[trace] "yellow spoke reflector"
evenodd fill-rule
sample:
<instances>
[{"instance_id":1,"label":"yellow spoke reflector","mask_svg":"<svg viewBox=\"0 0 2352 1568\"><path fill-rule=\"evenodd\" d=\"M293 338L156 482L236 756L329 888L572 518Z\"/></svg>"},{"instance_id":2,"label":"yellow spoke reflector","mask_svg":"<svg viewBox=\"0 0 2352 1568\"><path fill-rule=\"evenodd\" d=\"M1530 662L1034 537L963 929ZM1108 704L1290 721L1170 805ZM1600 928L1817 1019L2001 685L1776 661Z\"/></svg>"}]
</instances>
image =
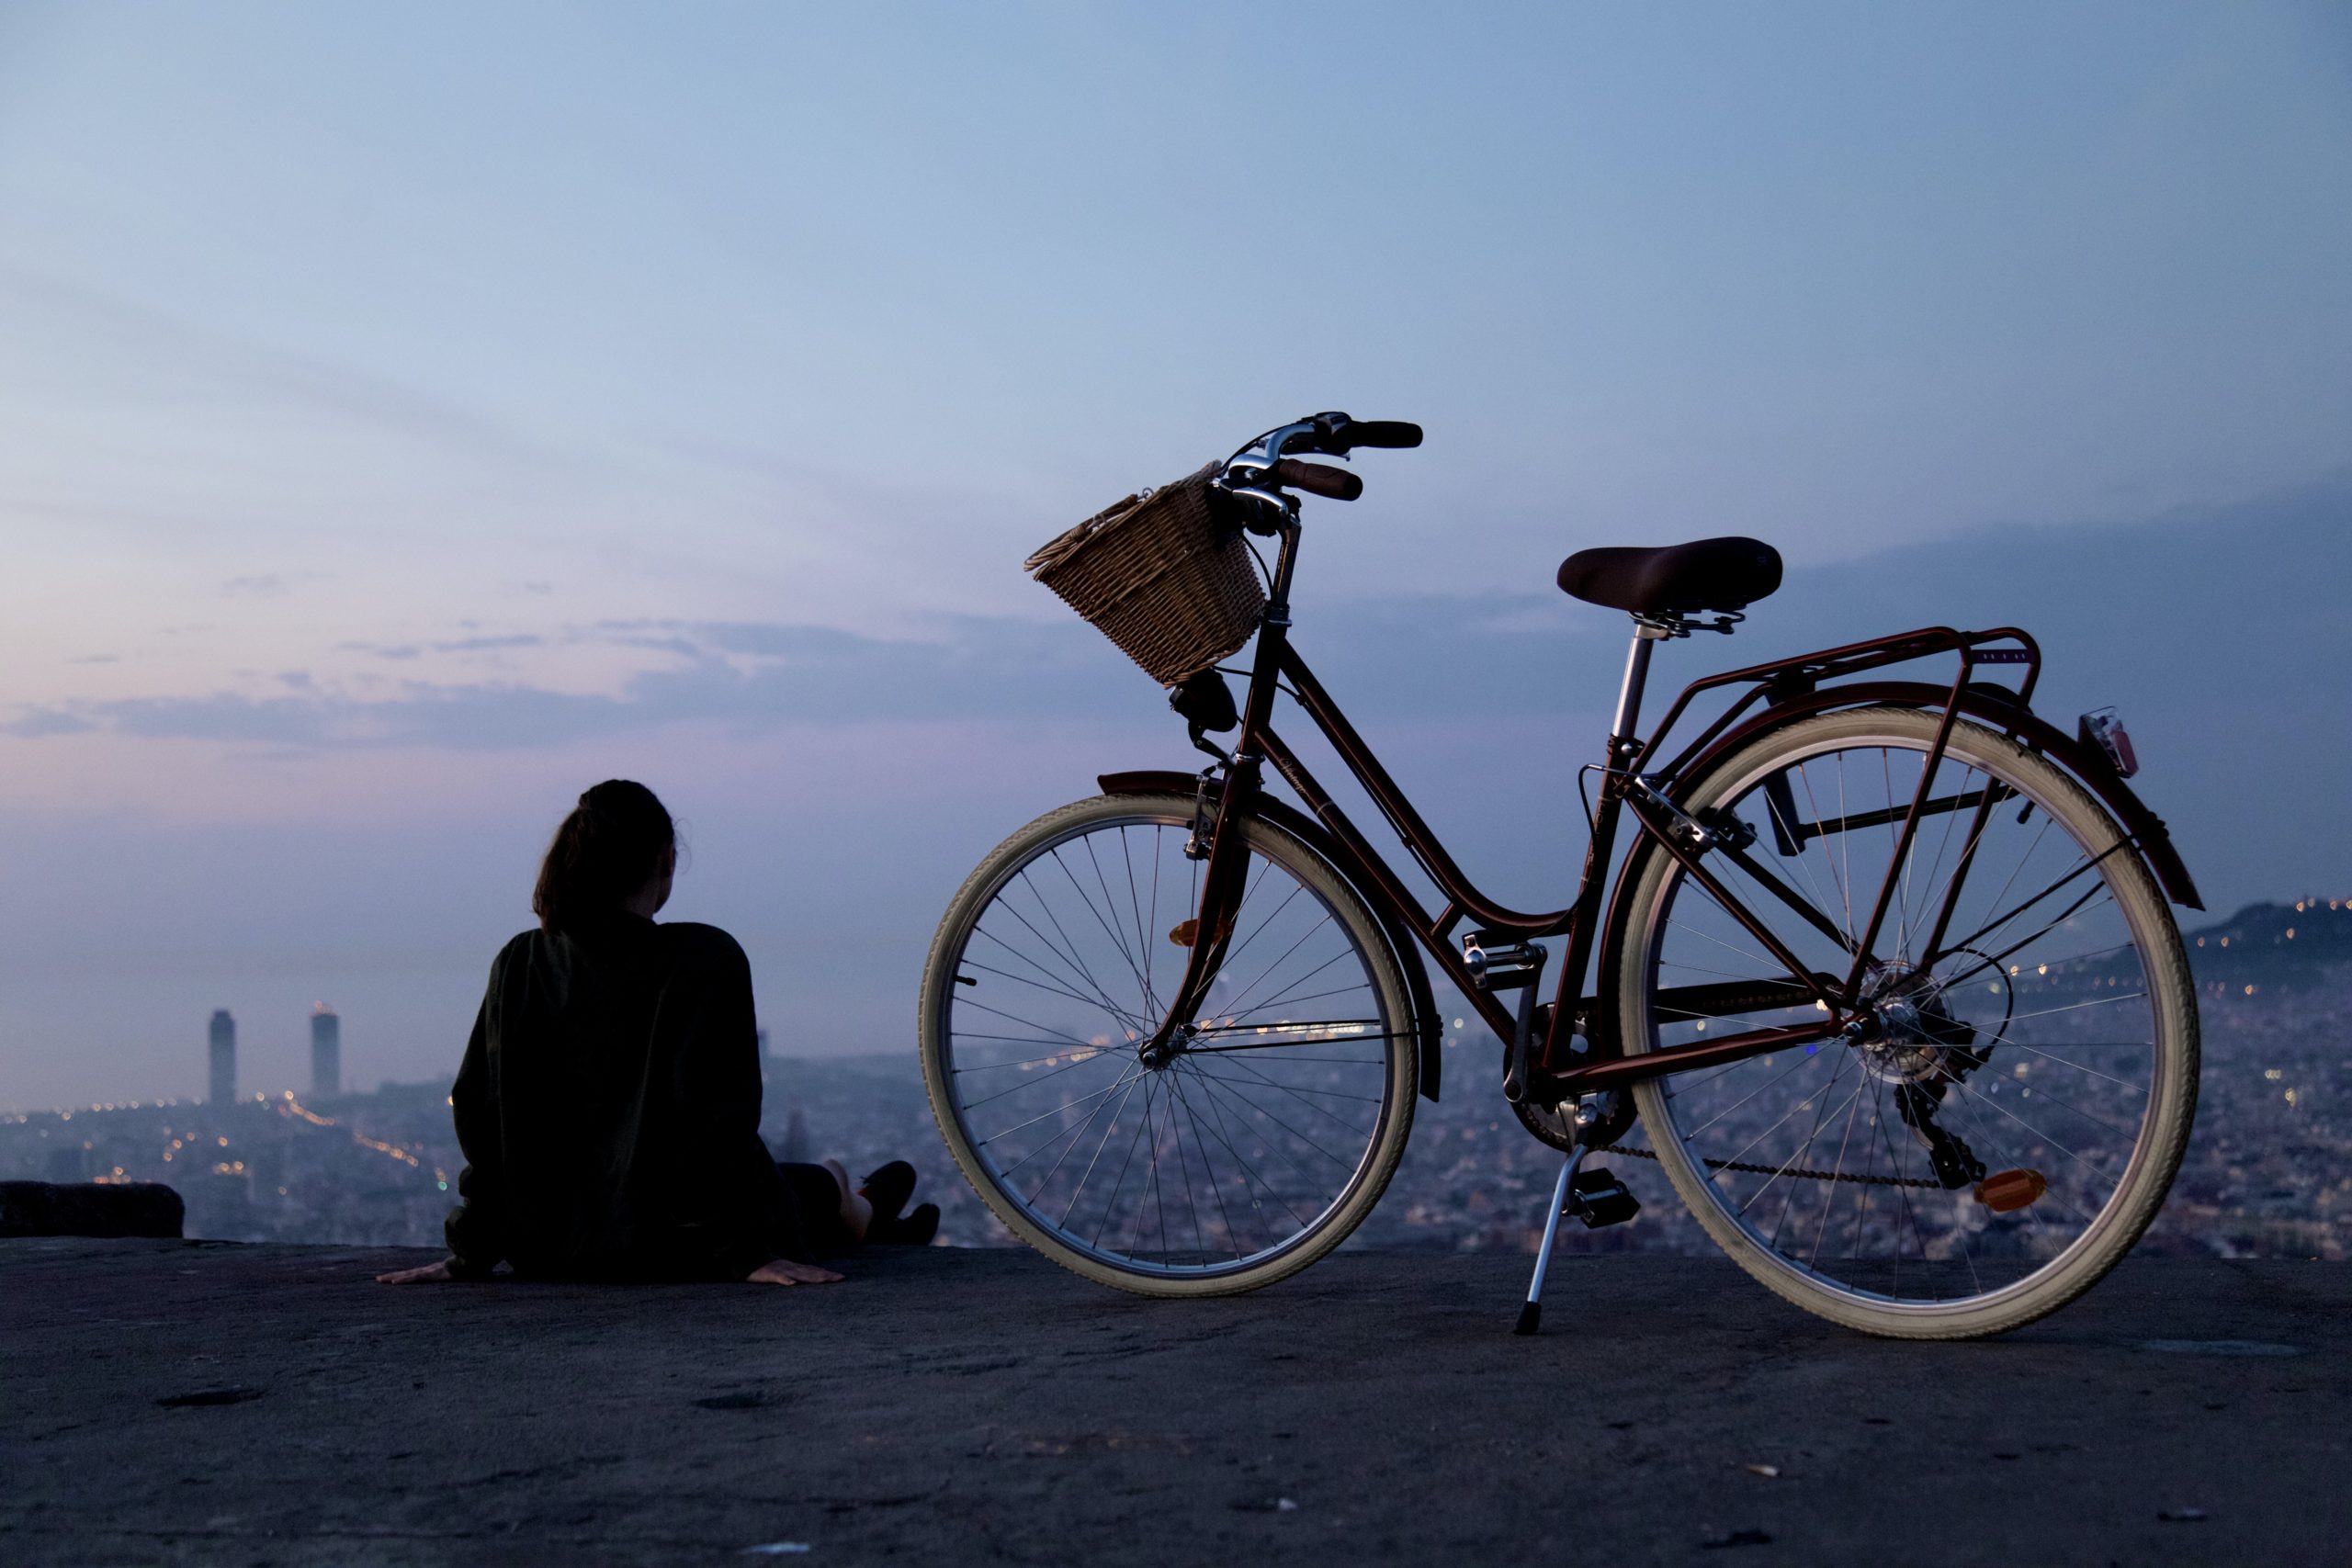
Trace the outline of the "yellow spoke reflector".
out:
<instances>
[{"instance_id":1,"label":"yellow spoke reflector","mask_svg":"<svg viewBox=\"0 0 2352 1568\"><path fill-rule=\"evenodd\" d=\"M1199 922L1197 917L1185 920L1170 931L1169 941L1181 947L1189 947L1193 944L1198 930Z\"/></svg>"},{"instance_id":2,"label":"yellow spoke reflector","mask_svg":"<svg viewBox=\"0 0 2352 1568\"><path fill-rule=\"evenodd\" d=\"M2047 1179L2039 1171L2028 1168L2015 1168L1993 1174L1975 1185L1974 1195L1979 1202L1997 1213L2008 1213L2026 1208L2042 1196L2048 1188Z\"/></svg>"}]
</instances>

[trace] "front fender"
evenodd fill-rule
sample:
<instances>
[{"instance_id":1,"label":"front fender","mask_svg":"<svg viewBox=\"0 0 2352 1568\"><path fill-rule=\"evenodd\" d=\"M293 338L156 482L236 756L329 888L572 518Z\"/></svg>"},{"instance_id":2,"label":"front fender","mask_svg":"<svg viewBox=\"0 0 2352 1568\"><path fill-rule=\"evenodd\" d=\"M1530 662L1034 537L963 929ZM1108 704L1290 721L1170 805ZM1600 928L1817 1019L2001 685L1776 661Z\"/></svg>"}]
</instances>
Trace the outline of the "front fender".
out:
<instances>
[{"instance_id":1,"label":"front fender","mask_svg":"<svg viewBox=\"0 0 2352 1568\"><path fill-rule=\"evenodd\" d=\"M1422 1095L1432 1101L1440 1100L1442 1019L1436 1007L1424 959L1407 933L1385 909L1368 898L1364 901L1380 925L1391 956L1406 978L1412 1013ZM1257 809L1262 817L1303 841L1342 873L1348 862L1336 840L1321 825L1296 808L1260 791ZM1198 774L1170 770L1137 770L1101 774L1096 782L1103 794L1112 795L1152 793L1193 794L1201 782Z\"/></svg>"}]
</instances>

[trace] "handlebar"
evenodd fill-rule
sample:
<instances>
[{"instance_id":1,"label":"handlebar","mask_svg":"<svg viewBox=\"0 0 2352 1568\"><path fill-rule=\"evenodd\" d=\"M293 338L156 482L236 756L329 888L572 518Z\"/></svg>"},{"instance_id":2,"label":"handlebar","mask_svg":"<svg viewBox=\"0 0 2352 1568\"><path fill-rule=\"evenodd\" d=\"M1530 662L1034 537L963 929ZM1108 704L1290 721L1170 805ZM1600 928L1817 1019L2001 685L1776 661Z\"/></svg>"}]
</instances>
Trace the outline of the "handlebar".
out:
<instances>
[{"instance_id":1,"label":"handlebar","mask_svg":"<svg viewBox=\"0 0 2352 1568\"><path fill-rule=\"evenodd\" d=\"M1272 463L1270 475L1274 484L1291 487L1330 499L1351 501L1361 496L1364 486L1360 476L1327 465L1309 463L1285 457Z\"/></svg>"},{"instance_id":2,"label":"handlebar","mask_svg":"<svg viewBox=\"0 0 2352 1568\"><path fill-rule=\"evenodd\" d=\"M1270 444L1269 457L1279 457L1286 452L1315 452L1343 457L1356 447L1411 448L1420 446L1423 433L1418 424L1397 421L1356 421L1344 412L1335 411L1306 416L1258 439Z\"/></svg>"},{"instance_id":3,"label":"handlebar","mask_svg":"<svg viewBox=\"0 0 2352 1568\"><path fill-rule=\"evenodd\" d=\"M1286 454L1313 453L1344 457L1355 447L1410 448L1420 445L1423 434L1419 424L1395 421L1357 421L1337 411L1311 415L1260 434L1224 463L1217 482L1228 493L1250 499L1267 509L1265 517L1244 524L1257 532L1272 532L1279 525L1274 520L1286 513L1295 516L1297 501L1282 493L1284 487L1343 502L1357 499L1363 492L1363 481L1354 474L1325 465L1296 461Z\"/></svg>"},{"instance_id":4,"label":"handlebar","mask_svg":"<svg viewBox=\"0 0 2352 1568\"><path fill-rule=\"evenodd\" d=\"M1350 421L1339 433L1340 439L1345 443L1340 451L1361 446L1389 448L1415 448L1421 445L1424 436L1421 427L1413 423L1397 421Z\"/></svg>"}]
</instances>

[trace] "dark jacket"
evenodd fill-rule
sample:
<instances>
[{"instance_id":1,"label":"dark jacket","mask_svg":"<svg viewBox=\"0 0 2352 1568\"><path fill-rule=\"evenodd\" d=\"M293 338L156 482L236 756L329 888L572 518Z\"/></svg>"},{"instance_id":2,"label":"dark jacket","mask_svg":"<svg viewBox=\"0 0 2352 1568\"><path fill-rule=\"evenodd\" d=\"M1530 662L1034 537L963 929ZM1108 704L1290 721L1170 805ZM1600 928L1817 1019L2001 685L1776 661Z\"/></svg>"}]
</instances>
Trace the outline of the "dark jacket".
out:
<instances>
[{"instance_id":1,"label":"dark jacket","mask_svg":"<svg viewBox=\"0 0 2352 1568\"><path fill-rule=\"evenodd\" d=\"M458 1274L481 1275L504 1258L518 1272L557 1278L740 1279L775 1258L813 1260L793 1201L759 1135L761 1087L750 970L740 944L719 929L616 913L576 930L518 934L498 955L451 1099L465 1167L446 1232Z\"/></svg>"}]
</instances>

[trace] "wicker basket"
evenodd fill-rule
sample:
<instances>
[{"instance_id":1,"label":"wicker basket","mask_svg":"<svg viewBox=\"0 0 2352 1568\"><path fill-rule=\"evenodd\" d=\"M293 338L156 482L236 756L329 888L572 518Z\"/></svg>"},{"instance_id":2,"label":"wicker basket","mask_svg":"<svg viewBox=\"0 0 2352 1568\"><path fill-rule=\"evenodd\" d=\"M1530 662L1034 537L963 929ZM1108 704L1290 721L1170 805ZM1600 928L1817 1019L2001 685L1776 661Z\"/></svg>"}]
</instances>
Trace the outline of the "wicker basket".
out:
<instances>
[{"instance_id":1,"label":"wicker basket","mask_svg":"<svg viewBox=\"0 0 2352 1568\"><path fill-rule=\"evenodd\" d=\"M1230 499L1211 490L1215 463L1161 489L1128 496L1060 536L1027 558L1025 568L1162 684L1172 685L1238 650L1255 631L1266 604L1264 591L1238 528L1224 518Z\"/></svg>"}]
</instances>

